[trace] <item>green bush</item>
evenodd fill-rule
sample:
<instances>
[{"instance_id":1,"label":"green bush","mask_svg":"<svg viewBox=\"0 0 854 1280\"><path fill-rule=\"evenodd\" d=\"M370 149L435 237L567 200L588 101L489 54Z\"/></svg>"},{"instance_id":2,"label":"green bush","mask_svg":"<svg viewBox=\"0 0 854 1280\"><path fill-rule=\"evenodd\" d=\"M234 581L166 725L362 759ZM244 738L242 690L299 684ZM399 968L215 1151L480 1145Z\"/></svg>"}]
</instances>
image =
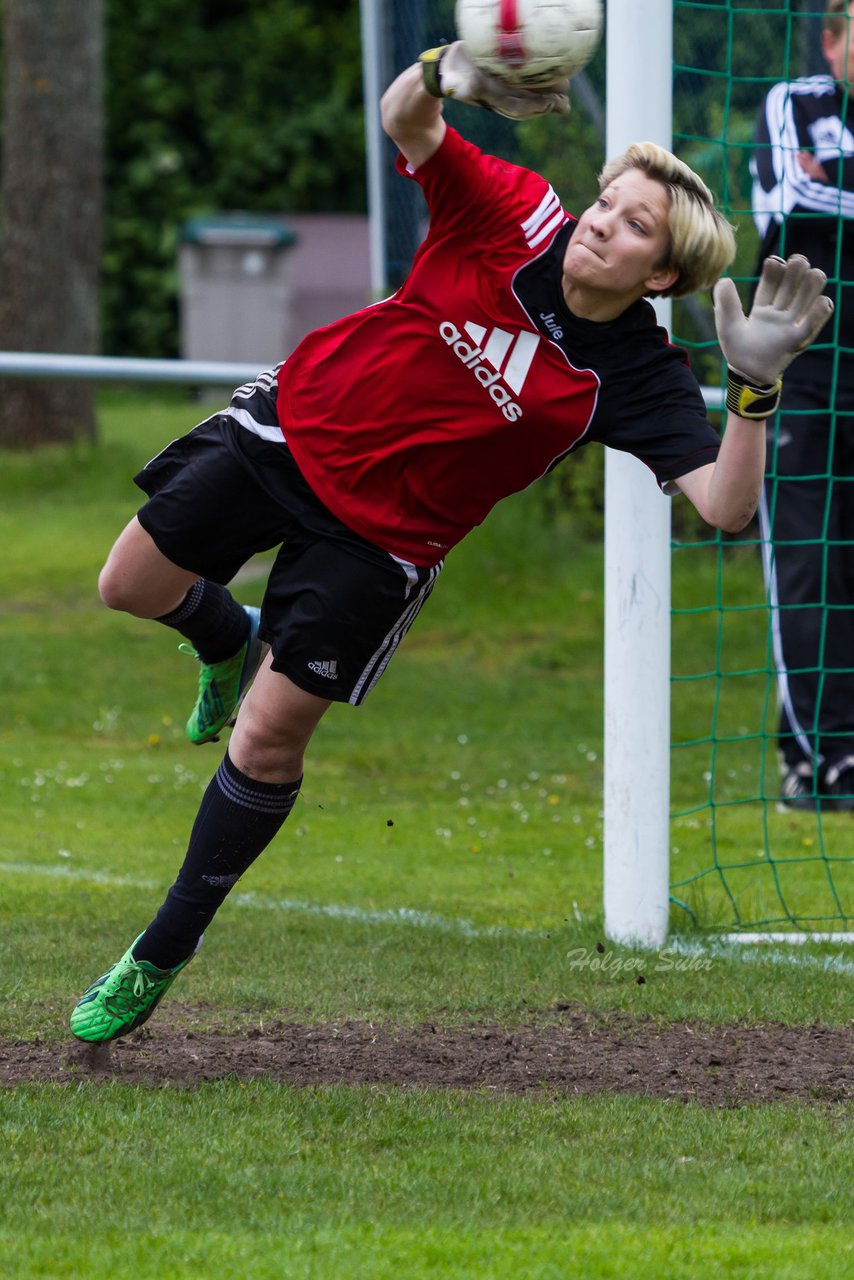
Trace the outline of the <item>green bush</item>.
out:
<instances>
[{"instance_id":1,"label":"green bush","mask_svg":"<svg viewBox=\"0 0 854 1280\"><path fill-rule=\"evenodd\" d=\"M238 6L221 0L148 0L143 7L107 0L107 239L104 261L103 348L110 353L160 357L178 351L176 248L181 224L194 215L230 209L280 213L321 210L356 211L365 208L365 173L358 7L354 0L326 0L321 24L315 5L248 0Z\"/></svg>"}]
</instances>

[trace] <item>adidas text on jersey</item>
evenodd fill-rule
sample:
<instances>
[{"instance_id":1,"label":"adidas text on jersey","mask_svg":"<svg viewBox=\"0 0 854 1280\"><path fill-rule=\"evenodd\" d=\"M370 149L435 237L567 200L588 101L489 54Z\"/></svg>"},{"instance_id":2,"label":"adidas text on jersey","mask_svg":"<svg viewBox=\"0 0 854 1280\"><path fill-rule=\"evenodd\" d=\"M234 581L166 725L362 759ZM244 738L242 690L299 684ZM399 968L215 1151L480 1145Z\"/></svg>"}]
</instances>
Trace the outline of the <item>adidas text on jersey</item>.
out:
<instances>
[{"instance_id":1,"label":"adidas text on jersey","mask_svg":"<svg viewBox=\"0 0 854 1280\"><path fill-rule=\"evenodd\" d=\"M485 387L508 421L515 422L522 416L522 408L512 397L511 391L518 395L521 391L531 366L539 341L539 335L526 331L515 334L494 327L487 337L486 327L471 322L465 323L465 333L474 341L470 344L451 321L443 321L439 327L440 335L465 366L473 372L476 379Z\"/></svg>"}]
</instances>

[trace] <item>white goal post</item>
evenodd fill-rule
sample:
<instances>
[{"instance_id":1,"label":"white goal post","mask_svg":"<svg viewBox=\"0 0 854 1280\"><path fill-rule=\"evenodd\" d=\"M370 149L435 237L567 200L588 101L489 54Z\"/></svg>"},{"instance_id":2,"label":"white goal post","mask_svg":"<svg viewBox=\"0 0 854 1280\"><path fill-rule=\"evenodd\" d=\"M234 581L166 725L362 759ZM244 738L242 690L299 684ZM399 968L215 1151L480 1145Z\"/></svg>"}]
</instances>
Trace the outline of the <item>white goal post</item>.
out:
<instances>
[{"instance_id":1,"label":"white goal post","mask_svg":"<svg viewBox=\"0 0 854 1280\"><path fill-rule=\"evenodd\" d=\"M649 470L630 455L606 449L605 492L604 879L605 933L613 942L657 947L667 939L669 908L670 647L670 503L661 494ZM606 42L607 104L606 156L612 159L634 141L647 140L672 149L672 0L608 0ZM670 328L670 303L666 299L656 305L660 323Z\"/></svg>"}]
</instances>

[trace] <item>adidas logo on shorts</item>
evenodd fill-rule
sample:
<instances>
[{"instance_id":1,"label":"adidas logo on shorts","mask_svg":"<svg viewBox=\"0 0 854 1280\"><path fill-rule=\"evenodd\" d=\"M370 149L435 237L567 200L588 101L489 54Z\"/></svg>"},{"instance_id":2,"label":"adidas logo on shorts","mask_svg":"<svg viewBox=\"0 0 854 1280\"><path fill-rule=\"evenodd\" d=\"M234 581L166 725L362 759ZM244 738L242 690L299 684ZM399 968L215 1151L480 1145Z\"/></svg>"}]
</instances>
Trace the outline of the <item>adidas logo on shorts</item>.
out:
<instances>
[{"instance_id":1,"label":"adidas logo on shorts","mask_svg":"<svg viewBox=\"0 0 854 1280\"><path fill-rule=\"evenodd\" d=\"M316 674L333 680L338 678L338 667L337 660L322 660L320 661L311 661L307 664L309 669Z\"/></svg>"}]
</instances>

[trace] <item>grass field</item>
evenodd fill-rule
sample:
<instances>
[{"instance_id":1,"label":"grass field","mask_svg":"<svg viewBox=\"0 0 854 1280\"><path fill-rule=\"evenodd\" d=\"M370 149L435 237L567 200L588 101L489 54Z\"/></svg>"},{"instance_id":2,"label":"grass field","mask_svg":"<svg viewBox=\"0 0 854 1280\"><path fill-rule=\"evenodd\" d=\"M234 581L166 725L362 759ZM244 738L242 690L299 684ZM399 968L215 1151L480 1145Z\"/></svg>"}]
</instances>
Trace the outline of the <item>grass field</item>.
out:
<instances>
[{"instance_id":1,"label":"grass field","mask_svg":"<svg viewBox=\"0 0 854 1280\"><path fill-rule=\"evenodd\" d=\"M601 923L601 550L540 522L535 492L508 503L450 559L440 589L364 709L334 708L316 734L297 811L222 910L199 957L157 1019L227 1032L275 1018L310 1023L550 1025L559 1006L657 1021L851 1027L852 963L835 947L716 949L702 968L649 961L643 986L632 969L594 962ZM89 1082L27 1083L0 1092L4 1160L0 1174L0 1274L12 1277L576 1277L839 1277L854 1271L850 1226L852 1137L846 1104L803 1100L719 1109L661 1097L509 1095L386 1086L294 1088L267 1080L226 1079L188 1089ZM0 488L3 689L0 944L0 1041L63 1042L73 999L144 928L177 868L199 797L219 759L218 748L192 748L182 736L196 672L167 631L107 612L96 599L96 573L113 537L137 506L132 471L201 415L185 398L105 394L99 447L1 459ZM689 750L675 753L675 867L691 872L711 861L703 760ZM804 850L815 825L742 803L725 812L725 840L751 850L770 820L778 849ZM705 684L680 692L677 731L698 737L709 708ZM749 610L732 615L732 645L748 666L763 645ZM685 670L703 670L707 637L680 620L679 654ZM792 873L795 897L823 912L825 889L808 866ZM755 593L756 565L746 552L732 569L739 600ZM697 600L716 569L691 563L684 578ZM263 563L238 588L247 604L261 600ZM833 815L822 838L847 843L846 815ZM748 718L764 713L759 689L736 709ZM771 769L755 750L731 768ZM678 909L679 945L698 945Z\"/></svg>"}]
</instances>

